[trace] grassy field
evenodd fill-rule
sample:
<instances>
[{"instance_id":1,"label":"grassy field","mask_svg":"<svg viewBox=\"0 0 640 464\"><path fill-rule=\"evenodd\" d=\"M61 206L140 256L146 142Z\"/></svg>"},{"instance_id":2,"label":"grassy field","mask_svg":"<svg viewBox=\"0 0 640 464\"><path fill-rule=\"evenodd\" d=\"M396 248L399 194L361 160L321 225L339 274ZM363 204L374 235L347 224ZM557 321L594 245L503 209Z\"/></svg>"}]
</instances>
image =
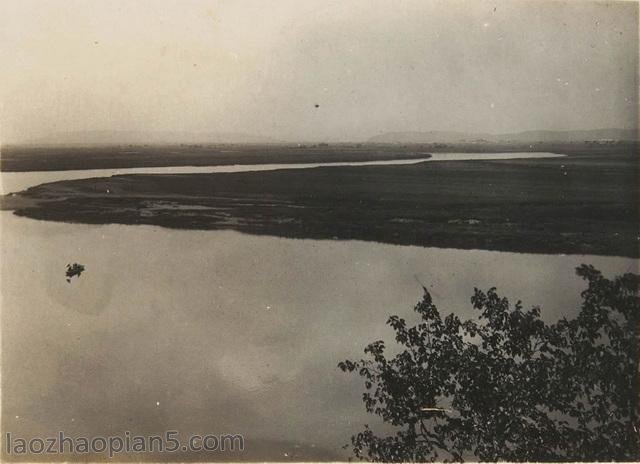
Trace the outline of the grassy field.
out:
<instances>
[{"instance_id":1,"label":"grassy field","mask_svg":"<svg viewBox=\"0 0 640 464\"><path fill-rule=\"evenodd\" d=\"M45 220L91 223L151 224L176 228L211 229L231 229L248 233L315 239L356 239L398 244L526 252L591 254L639 257L637 154L634 149L605 151L601 148L571 152L565 158L482 161L428 162L416 165L339 167L221 174L131 175L57 182L31 188L4 204L20 215Z\"/></svg>"},{"instance_id":2,"label":"grassy field","mask_svg":"<svg viewBox=\"0 0 640 464\"><path fill-rule=\"evenodd\" d=\"M620 143L612 146L572 143L502 144L478 143L434 144L413 145L391 144L348 144L230 145L131 145L109 146L1 146L0 171L7 172L121 168L171 166L202 166L247 164L309 163L347 161L367 161L418 158L424 157L424 153L443 152L501 152L548 151L565 153L613 151L628 150L630 144Z\"/></svg>"},{"instance_id":3,"label":"grassy field","mask_svg":"<svg viewBox=\"0 0 640 464\"><path fill-rule=\"evenodd\" d=\"M265 164L331 162L342 161L371 161L385 159L412 158L423 158L425 149L420 146L363 146L358 144L325 146L309 145L165 145L45 147L27 146L15 146L3 147L0 159L0 171L42 171L171 166L204 166L242 164Z\"/></svg>"}]
</instances>

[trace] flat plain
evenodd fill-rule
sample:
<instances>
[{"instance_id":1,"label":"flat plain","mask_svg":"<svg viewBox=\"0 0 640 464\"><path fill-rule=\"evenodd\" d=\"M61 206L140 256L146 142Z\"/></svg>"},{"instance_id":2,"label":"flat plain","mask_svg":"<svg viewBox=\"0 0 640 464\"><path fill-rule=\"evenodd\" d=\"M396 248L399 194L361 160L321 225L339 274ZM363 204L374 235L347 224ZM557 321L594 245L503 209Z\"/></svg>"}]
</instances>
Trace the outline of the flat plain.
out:
<instances>
[{"instance_id":1,"label":"flat plain","mask_svg":"<svg viewBox=\"0 0 640 464\"><path fill-rule=\"evenodd\" d=\"M638 170L636 145L619 143L610 145L568 144L535 148L567 155L562 158L428 162L401 166L350 166L217 174L138 174L55 182L30 188L4 201L4 209L14 209L16 214L37 219L94 224L147 224L186 229L229 229L247 233L295 238L350 240L354 239L395 244L559 254L565 253L638 257ZM405 158L418 153L424 158L425 149L445 151L469 151L469 147L376 146L372 147L321 147L305 154L304 148L239 151L239 156L200 156L201 163L238 163L259 162L360 160ZM81 167L113 166L120 156L98 156L90 149ZM172 165L164 149L157 157L148 156L145 162ZM73 151L60 164L68 167L81 158ZM482 147L487 151L507 151L515 147ZM127 165L137 165L136 156L129 155ZM29 157L23 157L22 167L27 166Z\"/></svg>"}]
</instances>

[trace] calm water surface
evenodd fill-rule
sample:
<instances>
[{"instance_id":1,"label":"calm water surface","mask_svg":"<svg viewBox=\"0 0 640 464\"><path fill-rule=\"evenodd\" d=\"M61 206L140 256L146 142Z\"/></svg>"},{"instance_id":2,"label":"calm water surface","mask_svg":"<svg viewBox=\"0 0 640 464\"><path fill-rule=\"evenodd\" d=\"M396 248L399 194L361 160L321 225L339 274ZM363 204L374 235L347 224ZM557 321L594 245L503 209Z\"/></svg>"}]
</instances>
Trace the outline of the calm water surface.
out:
<instances>
[{"instance_id":1,"label":"calm water surface","mask_svg":"<svg viewBox=\"0 0 640 464\"><path fill-rule=\"evenodd\" d=\"M53 436L60 430L73 437L130 433L157 434L171 428L181 434L244 433L247 448L262 459L285 459L291 456L333 459L347 456L340 446L365 423L378 423L363 412L361 381L336 369L338 361L359 356L367 342L393 336L385 321L390 314L399 314L412 321L412 308L421 296L420 281L430 288L441 312L469 316L472 288L496 286L505 296L522 299L526 306L540 304L547 319L575 312L583 285L572 270L582 262L594 264L608 275L637 270L637 260L589 256L557 256L396 246L364 242L315 241L252 236L228 231L187 231L145 226L62 224L17 217L6 211L0 213L2 222L1 281L3 334L3 430L18 436ZM66 263L84 263L87 271L69 284L64 277Z\"/></svg>"},{"instance_id":2,"label":"calm water surface","mask_svg":"<svg viewBox=\"0 0 640 464\"><path fill-rule=\"evenodd\" d=\"M362 162L303 163L287 164L233 165L219 166L189 166L134 168L58 171L0 172L0 194L4 194L21 191L29 187L49 182L96 177L107 177L122 174L171 174L200 173L219 173L261 171L284 169L305 169L324 166L353 166L376 165L398 165L415 164L427 161L448 161L457 160L535 158L544 158L565 156L546 152L512 152L508 153L436 153L428 158L389 160Z\"/></svg>"},{"instance_id":3,"label":"calm water surface","mask_svg":"<svg viewBox=\"0 0 640 464\"><path fill-rule=\"evenodd\" d=\"M166 430L178 430L181 438L193 434L241 433L245 438L247 460L344 459L349 455L340 447L366 423L379 423L363 412L361 381L336 369L339 361L360 356L365 345L376 339L392 340L393 332L384 324L390 313L414 320L412 308L421 296L421 284L428 286L442 313L454 312L463 318L471 315L469 299L475 286L486 289L493 286L510 299L522 299L525 306L540 305L547 320L575 313L584 283L573 274L578 264L591 263L610 276L639 269L637 260L611 257L539 255L397 246L355 241L315 241L253 236L227 231L172 230L149 226L63 224L17 217L4 210L0 214L2 323L3 429L21 437L54 436L62 429L68 436L122 435L127 430L134 434L161 434ZM11 191L60 178L88 177L87 172L69 171L48 173L3 173L4 188ZM228 172L248 166L160 168L99 171L98 176L129 172ZM87 268L80 278L67 283L64 275L66 263L82 262ZM438 154L436 159L460 159L458 154ZM282 166L267 165L254 169L276 169Z\"/></svg>"}]
</instances>

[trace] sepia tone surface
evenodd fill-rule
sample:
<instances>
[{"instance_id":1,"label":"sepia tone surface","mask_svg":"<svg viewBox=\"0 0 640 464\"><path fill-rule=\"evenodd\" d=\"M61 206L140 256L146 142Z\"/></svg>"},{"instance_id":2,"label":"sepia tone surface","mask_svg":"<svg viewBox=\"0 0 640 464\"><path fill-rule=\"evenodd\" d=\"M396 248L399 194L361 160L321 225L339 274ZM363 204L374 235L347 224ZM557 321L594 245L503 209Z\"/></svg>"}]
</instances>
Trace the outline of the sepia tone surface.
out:
<instances>
[{"instance_id":1,"label":"sepia tone surface","mask_svg":"<svg viewBox=\"0 0 640 464\"><path fill-rule=\"evenodd\" d=\"M574 272L581 264L592 265L608 278L638 273L638 2L418 1L53 1L7 1L0 3L1 119L0 300L2 315L2 454L5 461L344 461L357 456L357 435L367 423L380 437L411 429L412 411L396 424L365 409L363 378L341 372L338 363L361 357L365 346L384 339L390 356L403 352L386 321L392 314L418 324L413 307L427 291L444 316L478 320L470 295L496 286L501 296L540 309L540 321L551 328L562 318L579 320L586 282ZM583 430L583 454L541 441L529 450L508 426L499 432L534 460L619 460L640 456L632 430L637 425L632 374L620 367L602 378L596 365L592 375L604 384L623 385L610 398L628 402L605 407ZM163 436L174 430L181 445L174 451L112 449L116 438ZM103 438L111 450L38 452L38 441L61 434L74 440ZM190 449L189 437L242 436L243 450ZM417 386L411 396L421 409L456 408L466 392L461 382L455 400L445 394L426 405ZM480 437L461 456L468 460L518 459L504 450L484 455ZM422 460L414 441L400 450L367 456L395 460ZM578 422L583 418L568 412L569 400L544 420ZM487 404L511 406L487 385L481 396ZM599 440L621 446L595 455ZM545 421L525 423L530 438ZM506 396L517 397L531 387L523 384ZM436 416L424 436L438 430ZM36 447L20 452L20 439ZM624 349L620 359L638 359ZM593 424L610 419L601 430Z\"/></svg>"}]
</instances>

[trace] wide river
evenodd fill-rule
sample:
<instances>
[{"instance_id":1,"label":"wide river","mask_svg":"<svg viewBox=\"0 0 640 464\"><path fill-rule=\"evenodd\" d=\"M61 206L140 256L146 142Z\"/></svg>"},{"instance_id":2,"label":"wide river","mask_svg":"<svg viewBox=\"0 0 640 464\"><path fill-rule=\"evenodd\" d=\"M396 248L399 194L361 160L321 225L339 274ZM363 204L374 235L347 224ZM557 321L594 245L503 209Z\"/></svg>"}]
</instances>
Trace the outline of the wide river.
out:
<instances>
[{"instance_id":1,"label":"wide river","mask_svg":"<svg viewBox=\"0 0 640 464\"><path fill-rule=\"evenodd\" d=\"M484 289L494 286L507 297L522 300L525 306L541 305L544 317L551 321L576 312L584 284L573 272L579 263L593 264L608 276L638 270L638 260L595 256L524 254L386 245L372 242L299 240L248 235L226 231L175 230L149 226L67 224L26 219L1 211L2 405L3 431L22 438L55 436L61 430L69 437L134 434L160 434L175 429L183 440L190 434L243 434L247 451L242 456L216 455L214 459L298 460L303 459L343 459L349 455L341 446L366 423L379 423L364 412L362 382L355 376L342 373L336 366L340 360L359 358L366 343L382 338L390 340L394 332L384 324L390 313L414 320L412 308L421 296L421 284L428 286L442 313L454 312L463 318L471 315L469 299L475 286ZM64 274L66 264L75 262L87 266L81 277L67 284Z\"/></svg>"}]
</instances>

